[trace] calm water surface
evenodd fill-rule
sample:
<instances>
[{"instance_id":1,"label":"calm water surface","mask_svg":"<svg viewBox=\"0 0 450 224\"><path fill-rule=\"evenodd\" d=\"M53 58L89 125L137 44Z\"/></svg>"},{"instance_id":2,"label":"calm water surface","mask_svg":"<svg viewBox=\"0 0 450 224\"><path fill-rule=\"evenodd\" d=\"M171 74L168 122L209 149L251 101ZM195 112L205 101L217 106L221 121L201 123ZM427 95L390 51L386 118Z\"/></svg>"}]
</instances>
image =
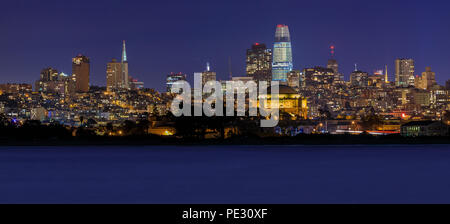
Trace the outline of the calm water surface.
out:
<instances>
[{"instance_id":1,"label":"calm water surface","mask_svg":"<svg viewBox=\"0 0 450 224\"><path fill-rule=\"evenodd\" d=\"M450 145L385 145L383 146L222 146L186 147L168 146L92 147L88 146L72 147L0 147L0 203L450 203Z\"/></svg>"}]
</instances>

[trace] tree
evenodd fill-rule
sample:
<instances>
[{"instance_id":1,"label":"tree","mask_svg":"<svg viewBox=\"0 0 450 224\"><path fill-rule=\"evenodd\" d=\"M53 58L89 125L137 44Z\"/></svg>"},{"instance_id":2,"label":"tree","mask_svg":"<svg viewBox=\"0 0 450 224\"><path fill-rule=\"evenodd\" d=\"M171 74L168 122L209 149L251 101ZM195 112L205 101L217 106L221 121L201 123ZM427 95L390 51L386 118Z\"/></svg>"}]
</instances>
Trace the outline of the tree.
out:
<instances>
[{"instance_id":1,"label":"tree","mask_svg":"<svg viewBox=\"0 0 450 224\"><path fill-rule=\"evenodd\" d=\"M126 135L132 135L135 133L133 132L136 128L137 127L135 122L128 120L126 120L123 124L122 126Z\"/></svg>"},{"instance_id":2,"label":"tree","mask_svg":"<svg viewBox=\"0 0 450 224\"><path fill-rule=\"evenodd\" d=\"M381 116L375 115L371 114L373 115L369 115L362 117L361 122L361 124L364 130L376 130L377 128L378 127L383 124L383 121Z\"/></svg>"},{"instance_id":3,"label":"tree","mask_svg":"<svg viewBox=\"0 0 450 224\"><path fill-rule=\"evenodd\" d=\"M450 111L448 110L446 111L445 111L443 115L443 120L442 118L443 122L444 122L448 124L449 124L450 120Z\"/></svg>"},{"instance_id":4,"label":"tree","mask_svg":"<svg viewBox=\"0 0 450 224\"><path fill-rule=\"evenodd\" d=\"M144 135L148 134L148 130L151 124L149 120L147 119L142 119L137 122L137 124L138 134L143 135Z\"/></svg>"},{"instance_id":5,"label":"tree","mask_svg":"<svg viewBox=\"0 0 450 224\"><path fill-rule=\"evenodd\" d=\"M4 127L8 126L9 122L9 119L4 115L6 114L1 113L0 116L0 127Z\"/></svg>"}]
</instances>

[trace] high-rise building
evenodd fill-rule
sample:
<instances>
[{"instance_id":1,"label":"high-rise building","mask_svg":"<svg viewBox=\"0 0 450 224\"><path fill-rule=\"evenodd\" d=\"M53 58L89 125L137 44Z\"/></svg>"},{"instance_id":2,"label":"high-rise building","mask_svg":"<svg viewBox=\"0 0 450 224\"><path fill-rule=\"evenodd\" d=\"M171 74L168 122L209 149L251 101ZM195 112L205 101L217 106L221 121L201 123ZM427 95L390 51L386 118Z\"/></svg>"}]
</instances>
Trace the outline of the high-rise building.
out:
<instances>
[{"instance_id":1,"label":"high-rise building","mask_svg":"<svg viewBox=\"0 0 450 224\"><path fill-rule=\"evenodd\" d=\"M90 62L89 58L80 54L81 55L79 55L72 59L72 74L73 76L76 80L76 92L80 92L84 93L89 91Z\"/></svg>"},{"instance_id":2,"label":"high-rise building","mask_svg":"<svg viewBox=\"0 0 450 224\"><path fill-rule=\"evenodd\" d=\"M450 90L450 80L447 80L446 83L446 89L449 90Z\"/></svg>"},{"instance_id":3,"label":"high-rise building","mask_svg":"<svg viewBox=\"0 0 450 224\"><path fill-rule=\"evenodd\" d=\"M272 78L272 49L267 49L265 44L255 43L251 48L247 50L246 56L246 68L247 76L252 77L256 81L270 81Z\"/></svg>"},{"instance_id":4,"label":"high-rise building","mask_svg":"<svg viewBox=\"0 0 450 224\"><path fill-rule=\"evenodd\" d=\"M177 81L186 81L186 74L184 74L180 72L181 73L171 73L167 76L166 83L167 87L167 91L169 94Z\"/></svg>"},{"instance_id":5,"label":"high-rise building","mask_svg":"<svg viewBox=\"0 0 450 224\"><path fill-rule=\"evenodd\" d=\"M139 90L144 89L144 82L138 80L130 76L129 77L129 88L132 90Z\"/></svg>"},{"instance_id":6,"label":"high-rise building","mask_svg":"<svg viewBox=\"0 0 450 224\"><path fill-rule=\"evenodd\" d=\"M216 72L214 72L210 71L210 65L211 64L207 63L206 71L205 71L201 73L202 81L202 85L204 86L207 82L212 81L216 81Z\"/></svg>"},{"instance_id":7,"label":"high-rise building","mask_svg":"<svg viewBox=\"0 0 450 224\"><path fill-rule=\"evenodd\" d=\"M367 72L364 72L356 70L357 71L352 72L350 76L350 82L351 86L358 87L367 87L369 82L369 76Z\"/></svg>"},{"instance_id":8,"label":"high-rise building","mask_svg":"<svg viewBox=\"0 0 450 224\"><path fill-rule=\"evenodd\" d=\"M113 58L112 61L107 64L106 78L107 82L107 90L110 91L124 87L123 78L122 63Z\"/></svg>"},{"instance_id":9,"label":"high-rise building","mask_svg":"<svg viewBox=\"0 0 450 224\"><path fill-rule=\"evenodd\" d=\"M278 25L276 29L274 46L273 50L272 73L272 80L279 81L283 83L287 83L287 74L293 69L292 50L290 35L288 25Z\"/></svg>"},{"instance_id":10,"label":"high-rise building","mask_svg":"<svg viewBox=\"0 0 450 224\"><path fill-rule=\"evenodd\" d=\"M63 73L58 74L58 70L51 68L46 68L41 71L40 79L35 82L35 91L39 92L46 93L56 94L69 96L70 94L74 93L75 89L75 83L74 78Z\"/></svg>"},{"instance_id":11,"label":"high-rise building","mask_svg":"<svg viewBox=\"0 0 450 224\"><path fill-rule=\"evenodd\" d=\"M423 89L428 90L432 87L437 84L435 78L435 73L431 71L431 67L426 67L426 71L422 73L422 75L421 77L417 77L417 82L416 87L420 89Z\"/></svg>"},{"instance_id":12,"label":"high-rise building","mask_svg":"<svg viewBox=\"0 0 450 224\"><path fill-rule=\"evenodd\" d=\"M122 79L121 83L123 84L122 88L127 89L129 89L129 82L128 84L129 79L128 64L126 50L126 44L124 39L123 42L122 57L121 64L122 70L123 76L122 74Z\"/></svg>"},{"instance_id":13,"label":"high-rise building","mask_svg":"<svg viewBox=\"0 0 450 224\"><path fill-rule=\"evenodd\" d=\"M335 77L334 75L334 71L331 69L326 68L322 67L316 67L312 68L305 68L302 73L302 75L300 81L304 80L301 84L302 87L313 88L330 88L331 86L334 82Z\"/></svg>"},{"instance_id":14,"label":"high-rise building","mask_svg":"<svg viewBox=\"0 0 450 224\"><path fill-rule=\"evenodd\" d=\"M50 68L45 68L41 70L40 76L40 80L43 81L56 81L58 78L58 71L56 69L49 67Z\"/></svg>"},{"instance_id":15,"label":"high-rise building","mask_svg":"<svg viewBox=\"0 0 450 224\"><path fill-rule=\"evenodd\" d=\"M385 73L384 82L387 84L391 82L389 82L388 71L388 67L386 64L385 69Z\"/></svg>"},{"instance_id":16,"label":"high-rise building","mask_svg":"<svg viewBox=\"0 0 450 224\"><path fill-rule=\"evenodd\" d=\"M396 59L395 64L396 69L395 73L396 77L395 82L397 87L403 87L414 86L415 84L415 79L414 74L415 70L414 61L413 59Z\"/></svg>"},{"instance_id":17,"label":"high-rise building","mask_svg":"<svg viewBox=\"0 0 450 224\"><path fill-rule=\"evenodd\" d=\"M329 59L327 63L327 68L332 70L334 75L334 83L340 83L344 82L344 78L343 74L339 73L338 67L338 63L337 60L333 59Z\"/></svg>"},{"instance_id":18,"label":"high-rise building","mask_svg":"<svg viewBox=\"0 0 450 224\"><path fill-rule=\"evenodd\" d=\"M294 71L289 72L287 76L288 82L288 86L298 91L300 89L301 79L301 72L297 70L292 70Z\"/></svg>"},{"instance_id":19,"label":"high-rise building","mask_svg":"<svg viewBox=\"0 0 450 224\"><path fill-rule=\"evenodd\" d=\"M327 64L327 68L330 69L332 69L334 73L336 73L337 75L338 71L338 64L337 60L333 59L329 59Z\"/></svg>"},{"instance_id":20,"label":"high-rise building","mask_svg":"<svg viewBox=\"0 0 450 224\"><path fill-rule=\"evenodd\" d=\"M384 86L385 86L385 75L383 71L384 70L377 70L372 74L368 76L368 86L376 87L380 88Z\"/></svg>"},{"instance_id":21,"label":"high-rise building","mask_svg":"<svg viewBox=\"0 0 450 224\"><path fill-rule=\"evenodd\" d=\"M338 63L336 59L334 59L335 53L335 47L333 44L330 48L331 58L328 60L326 68L332 70L334 75L334 79L333 83L339 83L343 84L344 82L344 78L343 74L340 74L339 71L339 67Z\"/></svg>"},{"instance_id":22,"label":"high-rise building","mask_svg":"<svg viewBox=\"0 0 450 224\"><path fill-rule=\"evenodd\" d=\"M121 60L119 63L116 59L112 59L112 61L107 64L107 69L106 73L107 77L106 76L107 82L107 87L108 91L117 90L130 89L130 82L127 57L125 39L123 42L122 55Z\"/></svg>"}]
</instances>

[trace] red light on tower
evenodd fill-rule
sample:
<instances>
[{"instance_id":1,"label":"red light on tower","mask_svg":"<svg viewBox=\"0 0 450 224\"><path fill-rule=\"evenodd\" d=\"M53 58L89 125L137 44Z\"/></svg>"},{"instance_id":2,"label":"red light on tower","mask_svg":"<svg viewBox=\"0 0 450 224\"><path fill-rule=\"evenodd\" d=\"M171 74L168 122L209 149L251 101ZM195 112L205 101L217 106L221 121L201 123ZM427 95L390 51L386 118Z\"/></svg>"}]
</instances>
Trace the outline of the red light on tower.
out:
<instances>
[{"instance_id":1,"label":"red light on tower","mask_svg":"<svg viewBox=\"0 0 450 224\"><path fill-rule=\"evenodd\" d=\"M332 45L330 47L331 52L331 56L334 57L335 53L335 47L336 46Z\"/></svg>"},{"instance_id":2,"label":"red light on tower","mask_svg":"<svg viewBox=\"0 0 450 224\"><path fill-rule=\"evenodd\" d=\"M255 43L255 46L259 46L260 44L259 43Z\"/></svg>"}]
</instances>

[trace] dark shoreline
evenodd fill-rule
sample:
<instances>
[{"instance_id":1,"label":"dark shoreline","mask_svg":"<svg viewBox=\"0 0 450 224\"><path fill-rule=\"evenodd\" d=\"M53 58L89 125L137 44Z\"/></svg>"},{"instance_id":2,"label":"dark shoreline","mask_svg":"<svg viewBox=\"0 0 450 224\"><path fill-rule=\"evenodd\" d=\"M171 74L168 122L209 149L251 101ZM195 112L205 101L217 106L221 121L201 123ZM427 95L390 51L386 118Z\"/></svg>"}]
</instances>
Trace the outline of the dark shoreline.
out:
<instances>
[{"instance_id":1,"label":"dark shoreline","mask_svg":"<svg viewBox=\"0 0 450 224\"><path fill-rule=\"evenodd\" d=\"M237 137L226 139L184 139L172 137L144 136L110 137L76 137L65 139L0 139L0 146L124 146L128 145L137 146L149 146L153 145L160 146L168 145L189 146L228 145L393 145L421 145L450 144L450 137L419 137L411 138L403 137L398 135L384 136L356 135L302 135L294 137L268 137L264 138L256 137Z\"/></svg>"}]
</instances>

